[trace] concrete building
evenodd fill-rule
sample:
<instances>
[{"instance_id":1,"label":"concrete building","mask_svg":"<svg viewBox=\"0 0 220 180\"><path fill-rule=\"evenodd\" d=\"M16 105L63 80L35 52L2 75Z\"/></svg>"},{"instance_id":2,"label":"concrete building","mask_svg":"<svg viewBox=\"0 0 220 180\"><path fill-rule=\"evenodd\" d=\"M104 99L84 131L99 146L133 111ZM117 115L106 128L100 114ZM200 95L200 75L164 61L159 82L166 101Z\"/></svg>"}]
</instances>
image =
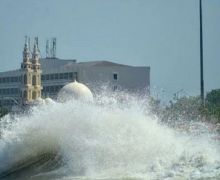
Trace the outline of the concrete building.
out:
<instances>
[{"instance_id":1,"label":"concrete building","mask_svg":"<svg viewBox=\"0 0 220 180\"><path fill-rule=\"evenodd\" d=\"M119 64L107 61L78 62L75 60L67 60L55 58L40 58L39 55L38 42L35 38L34 48L31 54L27 40L25 44L23 54L23 61L20 69L4 72L0 72L0 105L9 109L14 105L23 105L33 101L41 97L47 97L56 98L58 92L66 84L75 80L87 85L93 92L95 94L101 90L104 84L110 91L118 91L123 90L134 93L136 92L149 94L150 80L150 67L137 67Z\"/></svg>"}]
</instances>

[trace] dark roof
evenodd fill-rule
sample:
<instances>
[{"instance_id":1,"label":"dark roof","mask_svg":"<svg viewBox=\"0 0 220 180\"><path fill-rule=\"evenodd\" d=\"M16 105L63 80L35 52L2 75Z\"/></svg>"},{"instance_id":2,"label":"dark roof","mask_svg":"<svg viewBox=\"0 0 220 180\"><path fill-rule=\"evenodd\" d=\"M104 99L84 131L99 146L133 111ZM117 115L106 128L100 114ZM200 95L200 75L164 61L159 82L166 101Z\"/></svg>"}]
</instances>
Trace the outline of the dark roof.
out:
<instances>
[{"instance_id":1,"label":"dark roof","mask_svg":"<svg viewBox=\"0 0 220 180\"><path fill-rule=\"evenodd\" d=\"M125 65L112 62L108 61L90 61L88 62L81 62L77 63L80 65L93 66L124 66L128 67L128 65Z\"/></svg>"},{"instance_id":2,"label":"dark roof","mask_svg":"<svg viewBox=\"0 0 220 180\"><path fill-rule=\"evenodd\" d=\"M122 66L129 67L128 65L124 65L108 61L97 61L81 62L77 63L76 60L67 60L54 58L52 59L44 58L40 60L42 69L52 69L63 68L61 67L66 68L74 66L87 66L85 67L92 66Z\"/></svg>"},{"instance_id":3,"label":"dark roof","mask_svg":"<svg viewBox=\"0 0 220 180\"><path fill-rule=\"evenodd\" d=\"M16 70L11 70L3 72L0 72L0 76L15 76L20 74L20 69L14 69Z\"/></svg>"},{"instance_id":4,"label":"dark roof","mask_svg":"<svg viewBox=\"0 0 220 180\"><path fill-rule=\"evenodd\" d=\"M43 70L46 69L52 69L56 68L55 69L67 66L71 66L74 65L75 67L76 63L76 60L66 60L55 58L44 58L40 59L41 66Z\"/></svg>"}]
</instances>

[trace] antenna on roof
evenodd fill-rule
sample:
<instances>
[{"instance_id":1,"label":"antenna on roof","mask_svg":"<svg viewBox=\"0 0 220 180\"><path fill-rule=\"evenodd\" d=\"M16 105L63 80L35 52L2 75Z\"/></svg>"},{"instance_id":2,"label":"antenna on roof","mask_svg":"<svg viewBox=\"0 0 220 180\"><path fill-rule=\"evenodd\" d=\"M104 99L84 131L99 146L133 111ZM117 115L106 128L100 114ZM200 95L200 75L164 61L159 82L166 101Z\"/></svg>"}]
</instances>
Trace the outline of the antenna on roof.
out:
<instances>
[{"instance_id":1,"label":"antenna on roof","mask_svg":"<svg viewBox=\"0 0 220 180\"><path fill-rule=\"evenodd\" d=\"M56 38L54 37L55 38L47 39L46 44L46 58L56 58Z\"/></svg>"},{"instance_id":2,"label":"antenna on roof","mask_svg":"<svg viewBox=\"0 0 220 180\"><path fill-rule=\"evenodd\" d=\"M56 38L52 38L52 58L56 58Z\"/></svg>"},{"instance_id":3,"label":"antenna on roof","mask_svg":"<svg viewBox=\"0 0 220 180\"><path fill-rule=\"evenodd\" d=\"M50 58L49 45L49 40L47 38L46 45L46 58Z\"/></svg>"}]
</instances>

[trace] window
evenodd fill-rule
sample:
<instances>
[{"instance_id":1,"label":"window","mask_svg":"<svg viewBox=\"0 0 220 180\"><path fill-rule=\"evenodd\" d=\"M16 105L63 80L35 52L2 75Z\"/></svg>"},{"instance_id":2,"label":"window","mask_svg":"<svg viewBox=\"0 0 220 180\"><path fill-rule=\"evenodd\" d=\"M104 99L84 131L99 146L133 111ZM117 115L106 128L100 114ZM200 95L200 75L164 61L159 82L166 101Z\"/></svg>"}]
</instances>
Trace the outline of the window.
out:
<instances>
[{"instance_id":1,"label":"window","mask_svg":"<svg viewBox=\"0 0 220 180\"><path fill-rule=\"evenodd\" d=\"M50 86L50 92L54 93L54 86Z\"/></svg>"},{"instance_id":2,"label":"window","mask_svg":"<svg viewBox=\"0 0 220 180\"><path fill-rule=\"evenodd\" d=\"M41 78L42 81L46 80L45 79L45 75L42 75Z\"/></svg>"},{"instance_id":3,"label":"window","mask_svg":"<svg viewBox=\"0 0 220 180\"><path fill-rule=\"evenodd\" d=\"M18 88L12 88L10 91L11 94L18 94L19 92Z\"/></svg>"},{"instance_id":4,"label":"window","mask_svg":"<svg viewBox=\"0 0 220 180\"><path fill-rule=\"evenodd\" d=\"M63 79L64 75L62 72L60 75L60 79Z\"/></svg>"},{"instance_id":5,"label":"window","mask_svg":"<svg viewBox=\"0 0 220 180\"><path fill-rule=\"evenodd\" d=\"M24 78L24 84L27 84L27 75L25 73Z\"/></svg>"},{"instance_id":6,"label":"window","mask_svg":"<svg viewBox=\"0 0 220 180\"><path fill-rule=\"evenodd\" d=\"M68 73L65 73L64 75L64 79L68 79Z\"/></svg>"},{"instance_id":7,"label":"window","mask_svg":"<svg viewBox=\"0 0 220 180\"><path fill-rule=\"evenodd\" d=\"M33 99L36 99L37 95L36 97L36 93L37 92L33 91L32 96Z\"/></svg>"},{"instance_id":8,"label":"window","mask_svg":"<svg viewBox=\"0 0 220 180\"><path fill-rule=\"evenodd\" d=\"M26 89L23 93L24 100L25 99L27 99L27 93Z\"/></svg>"},{"instance_id":9,"label":"window","mask_svg":"<svg viewBox=\"0 0 220 180\"><path fill-rule=\"evenodd\" d=\"M28 84L32 84L32 77L31 73L28 73Z\"/></svg>"},{"instance_id":10,"label":"window","mask_svg":"<svg viewBox=\"0 0 220 180\"><path fill-rule=\"evenodd\" d=\"M113 78L114 80L118 80L118 74L117 73L113 73Z\"/></svg>"},{"instance_id":11,"label":"window","mask_svg":"<svg viewBox=\"0 0 220 180\"><path fill-rule=\"evenodd\" d=\"M32 78L32 81L33 85L36 85L36 78L35 74Z\"/></svg>"},{"instance_id":12,"label":"window","mask_svg":"<svg viewBox=\"0 0 220 180\"><path fill-rule=\"evenodd\" d=\"M18 81L18 77L10 77L10 82L17 82Z\"/></svg>"},{"instance_id":13,"label":"window","mask_svg":"<svg viewBox=\"0 0 220 180\"><path fill-rule=\"evenodd\" d=\"M55 78L57 81L58 77L58 74L55 74Z\"/></svg>"},{"instance_id":14,"label":"window","mask_svg":"<svg viewBox=\"0 0 220 180\"><path fill-rule=\"evenodd\" d=\"M50 74L50 80L54 80L54 74Z\"/></svg>"},{"instance_id":15,"label":"window","mask_svg":"<svg viewBox=\"0 0 220 180\"><path fill-rule=\"evenodd\" d=\"M73 73L71 73L73 72L69 73L69 79L73 79Z\"/></svg>"},{"instance_id":16,"label":"window","mask_svg":"<svg viewBox=\"0 0 220 180\"><path fill-rule=\"evenodd\" d=\"M74 78L77 82L78 80L78 73L76 72L74 72Z\"/></svg>"},{"instance_id":17,"label":"window","mask_svg":"<svg viewBox=\"0 0 220 180\"><path fill-rule=\"evenodd\" d=\"M49 86L46 86L45 89L46 92L49 92Z\"/></svg>"},{"instance_id":18,"label":"window","mask_svg":"<svg viewBox=\"0 0 220 180\"><path fill-rule=\"evenodd\" d=\"M18 77L11 77L11 82L18 82Z\"/></svg>"},{"instance_id":19,"label":"window","mask_svg":"<svg viewBox=\"0 0 220 180\"><path fill-rule=\"evenodd\" d=\"M59 86L54 86L55 90L55 92L58 92L59 88Z\"/></svg>"},{"instance_id":20,"label":"window","mask_svg":"<svg viewBox=\"0 0 220 180\"><path fill-rule=\"evenodd\" d=\"M116 91L117 90L117 86L115 86L117 85L113 86L113 91Z\"/></svg>"}]
</instances>

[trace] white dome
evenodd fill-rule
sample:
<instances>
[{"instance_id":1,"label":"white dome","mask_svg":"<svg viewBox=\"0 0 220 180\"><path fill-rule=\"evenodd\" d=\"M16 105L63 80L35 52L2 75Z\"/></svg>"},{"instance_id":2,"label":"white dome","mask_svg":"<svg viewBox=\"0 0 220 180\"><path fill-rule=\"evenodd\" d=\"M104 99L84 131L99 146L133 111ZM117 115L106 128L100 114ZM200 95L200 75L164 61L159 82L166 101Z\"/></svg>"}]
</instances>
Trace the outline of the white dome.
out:
<instances>
[{"instance_id":1,"label":"white dome","mask_svg":"<svg viewBox=\"0 0 220 180\"><path fill-rule=\"evenodd\" d=\"M63 102L66 101L73 99L83 100L88 101L93 101L93 95L89 88L85 85L76 81L73 82L66 85L59 91L58 96L58 100Z\"/></svg>"}]
</instances>

